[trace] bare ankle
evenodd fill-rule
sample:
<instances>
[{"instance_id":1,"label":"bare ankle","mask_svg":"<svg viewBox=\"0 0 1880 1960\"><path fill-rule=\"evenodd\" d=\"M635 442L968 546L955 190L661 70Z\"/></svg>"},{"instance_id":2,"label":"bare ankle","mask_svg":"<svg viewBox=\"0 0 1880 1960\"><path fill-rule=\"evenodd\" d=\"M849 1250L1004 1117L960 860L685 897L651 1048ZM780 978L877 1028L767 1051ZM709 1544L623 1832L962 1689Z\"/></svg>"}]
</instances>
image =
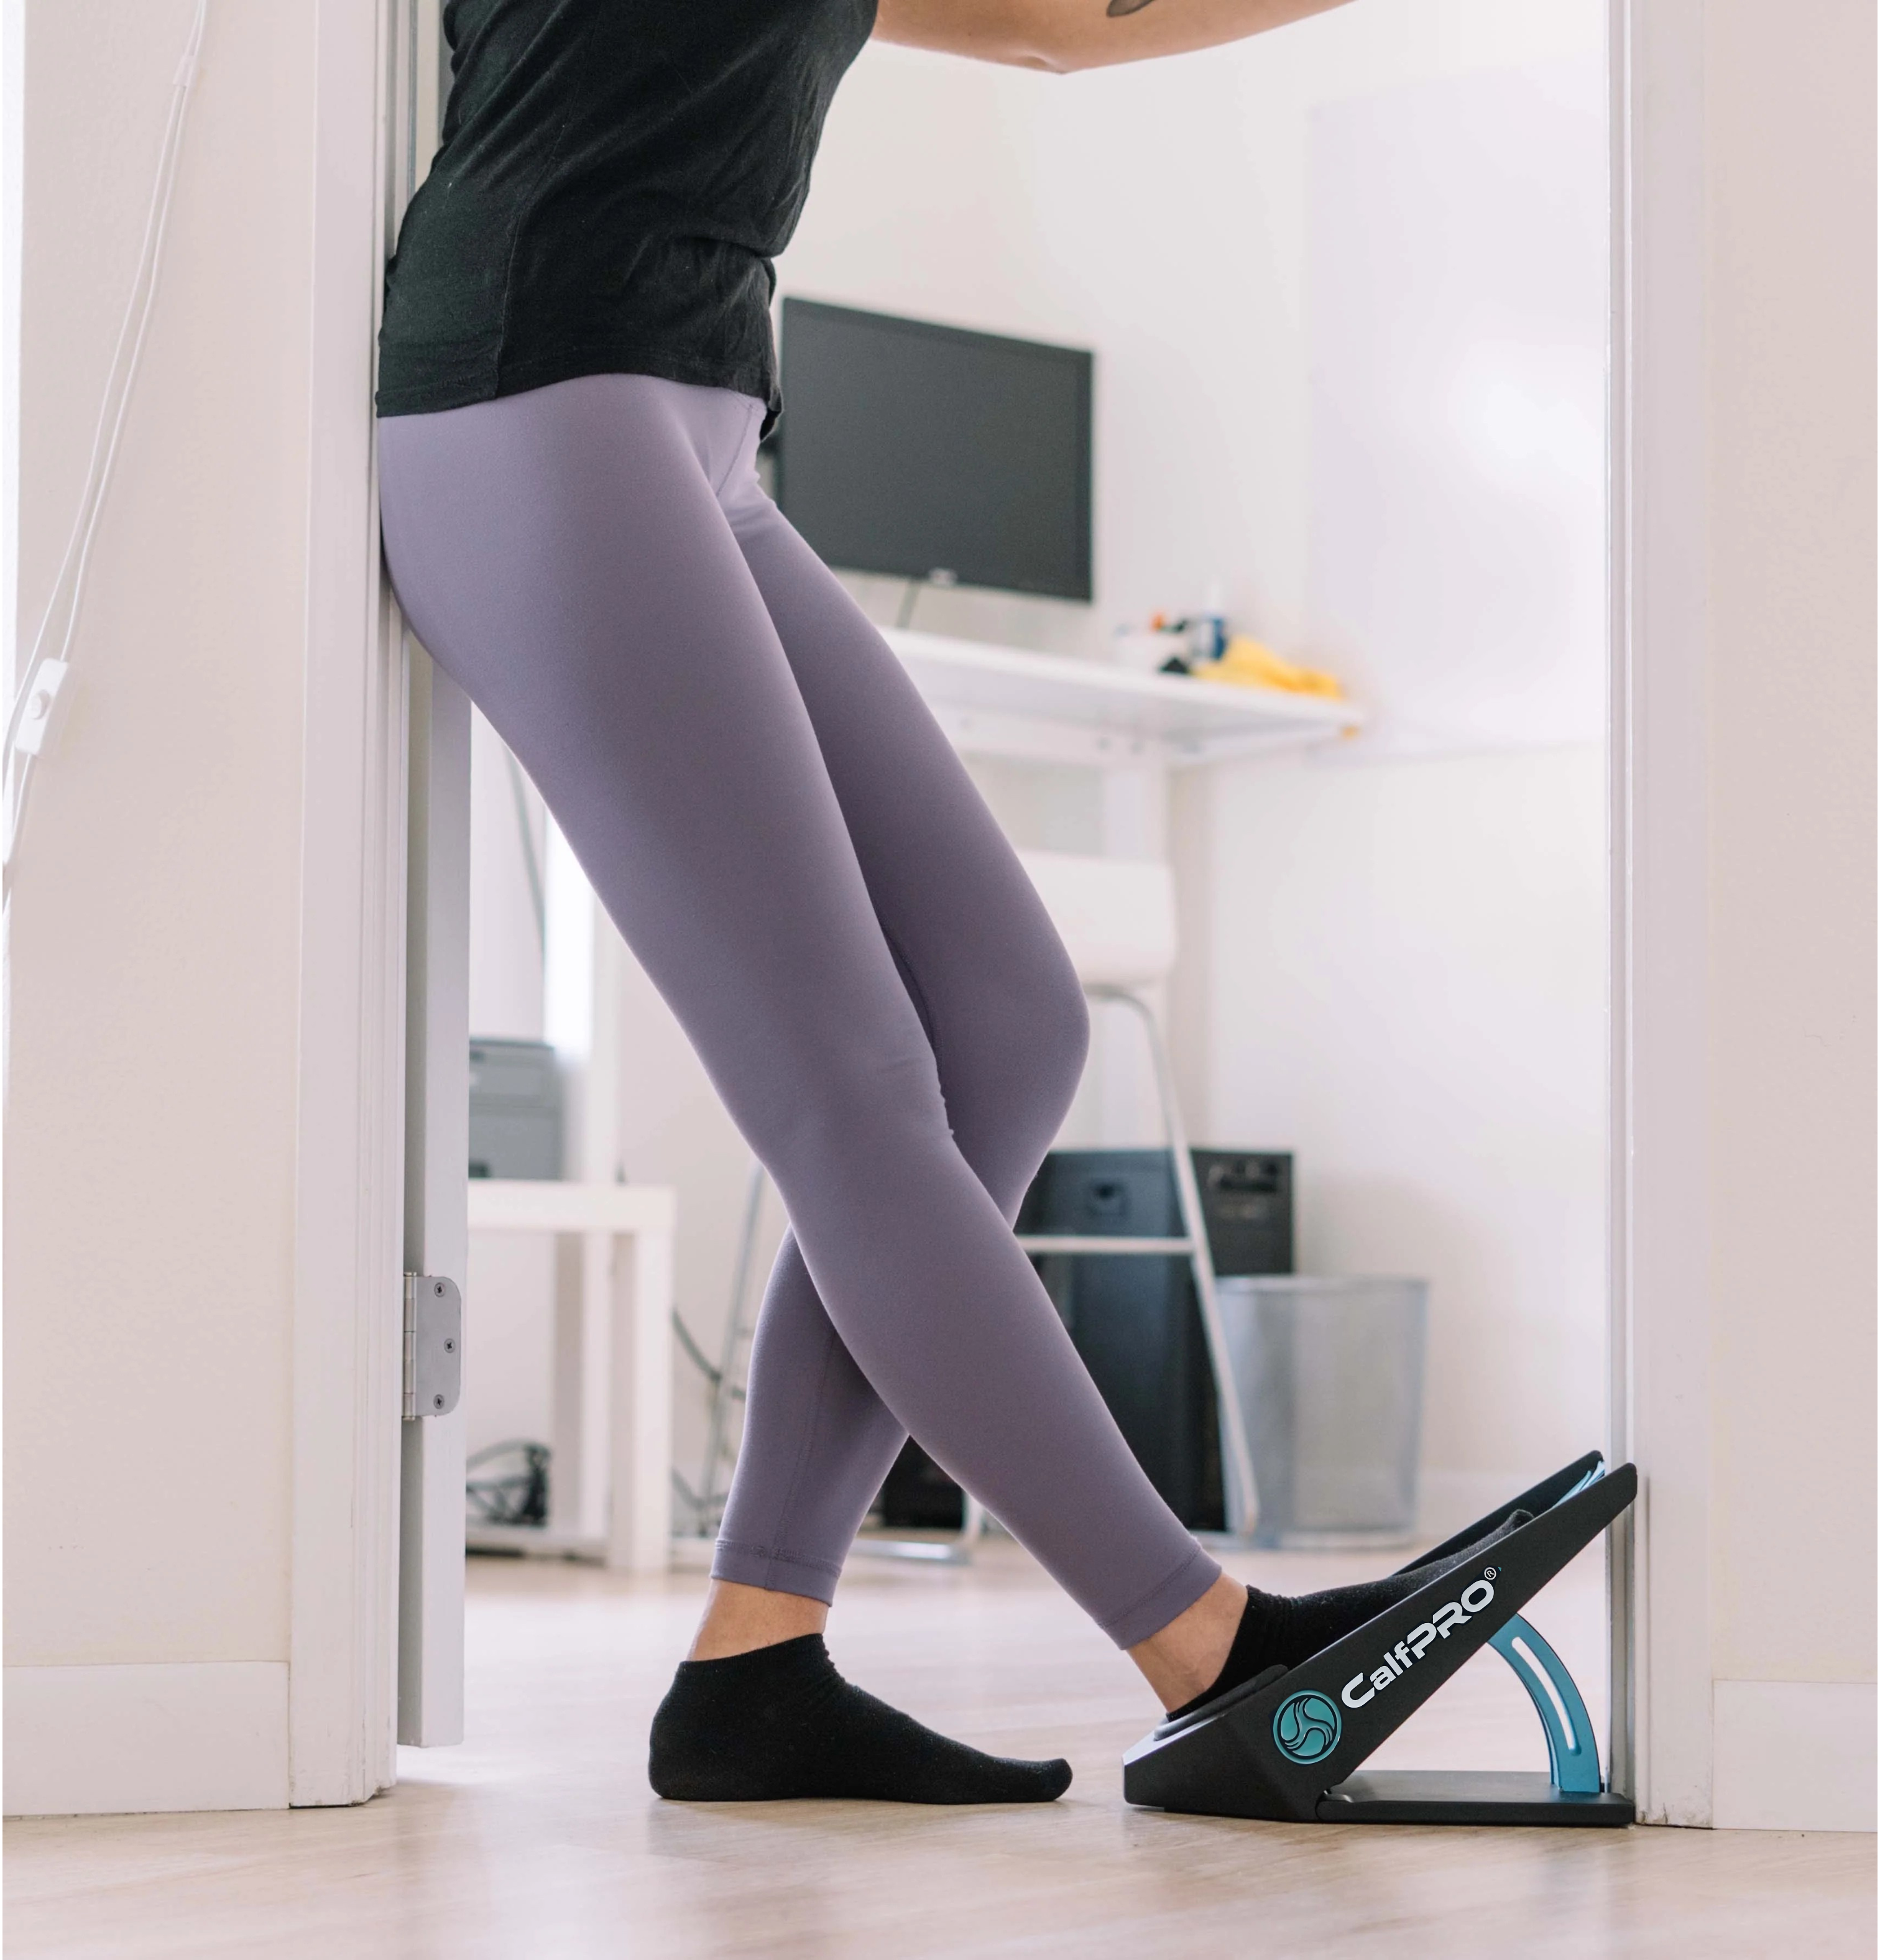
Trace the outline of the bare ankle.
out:
<instances>
[{"instance_id":1,"label":"bare ankle","mask_svg":"<svg viewBox=\"0 0 1880 1960\"><path fill-rule=\"evenodd\" d=\"M795 1594L714 1580L708 1593L705 1613L687 1658L696 1661L726 1658L823 1631L829 1610L825 1602Z\"/></svg>"},{"instance_id":2,"label":"bare ankle","mask_svg":"<svg viewBox=\"0 0 1880 1960\"><path fill-rule=\"evenodd\" d=\"M1222 1574L1203 1597L1147 1640L1127 1650L1166 1710L1175 1708L1204 1693L1225 1667L1248 1599L1245 1586Z\"/></svg>"}]
</instances>

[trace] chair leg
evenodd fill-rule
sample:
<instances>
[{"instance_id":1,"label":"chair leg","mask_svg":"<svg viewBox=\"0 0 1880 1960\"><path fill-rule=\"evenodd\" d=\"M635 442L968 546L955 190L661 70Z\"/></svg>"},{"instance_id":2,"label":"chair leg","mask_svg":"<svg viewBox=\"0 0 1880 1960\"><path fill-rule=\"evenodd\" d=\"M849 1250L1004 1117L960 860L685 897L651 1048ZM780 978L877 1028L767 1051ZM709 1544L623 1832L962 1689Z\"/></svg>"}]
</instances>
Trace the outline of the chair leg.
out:
<instances>
[{"instance_id":1,"label":"chair leg","mask_svg":"<svg viewBox=\"0 0 1880 1960\"><path fill-rule=\"evenodd\" d=\"M1245 1420L1220 1312L1205 1220L1167 1051L1152 1010L1138 995L1125 988L1094 986L1086 989L1093 999L1125 1005L1134 1011L1142 1026L1151 1061L1172 1163L1185 1236L1188 1239L1198 1303L1217 1391L1228 1532L1237 1539L1250 1537L1258 1519L1258 1498Z\"/></svg>"},{"instance_id":2,"label":"chair leg","mask_svg":"<svg viewBox=\"0 0 1880 1960\"><path fill-rule=\"evenodd\" d=\"M745 1312L767 1175L762 1163L754 1157L750 1167L726 1328L717 1368L713 1377L713 1390L704 1467L699 1488L698 1507L700 1535L714 1533L718 1522L717 1476L725 1452L724 1436L730 1403L742 1389L743 1383L734 1378L738 1351L747 1333Z\"/></svg>"}]
</instances>

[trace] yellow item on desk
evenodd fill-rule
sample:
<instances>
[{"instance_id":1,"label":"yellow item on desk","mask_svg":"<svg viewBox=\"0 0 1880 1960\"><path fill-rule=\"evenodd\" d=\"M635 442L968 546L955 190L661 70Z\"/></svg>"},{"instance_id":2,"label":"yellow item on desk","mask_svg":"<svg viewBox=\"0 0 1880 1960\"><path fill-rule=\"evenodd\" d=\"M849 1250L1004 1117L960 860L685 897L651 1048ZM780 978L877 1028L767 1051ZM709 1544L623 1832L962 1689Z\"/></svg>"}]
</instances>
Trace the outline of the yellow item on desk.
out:
<instances>
[{"instance_id":1,"label":"yellow item on desk","mask_svg":"<svg viewBox=\"0 0 1880 1960\"><path fill-rule=\"evenodd\" d=\"M1264 645L1243 635L1232 638L1217 661L1198 663L1191 670L1194 677L1226 684L1266 688L1336 700L1344 698L1343 686L1335 677L1323 672L1297 666L1281 658Z\"/></svg>"}]
</instances>

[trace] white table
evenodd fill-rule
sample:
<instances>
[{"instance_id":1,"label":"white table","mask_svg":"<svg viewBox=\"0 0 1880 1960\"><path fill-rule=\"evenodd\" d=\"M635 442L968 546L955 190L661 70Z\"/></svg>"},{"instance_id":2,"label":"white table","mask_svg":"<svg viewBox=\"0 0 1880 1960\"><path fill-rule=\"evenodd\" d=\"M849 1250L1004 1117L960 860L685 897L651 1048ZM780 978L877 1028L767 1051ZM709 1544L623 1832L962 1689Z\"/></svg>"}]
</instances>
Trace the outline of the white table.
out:
<instances>
[{"instance_id":1,"label":"white table","mask_svg":"<svg viewBox=\"0 0 1880 1960\"><path fill-rule=\"evenodd\" d=\"M597 1558L609 1566L638 1572L666 1570L670 1556L673 1264L676 1199L670 1187L472 1179L469 1184L469 1231L547 1233L567 1242L571 1255L558 1278L550 1521L547 1527L471 1526L471 1545Z\"/></svg>"},{"instance_id":2,"label":"white table","mask_svg":"<svg viewBox=\"0 0 1880 1960\"><path fill-rule=\"evenodd\" d=\"M964 752L1047 762L1080 764L1109 772L1150 767L1178 769L1325 743L1363 726L1363 711L1347 702L1126 670L1106 663L889 628L883 635L910 673L953 744Z\"/></svg>"}]
</instances>

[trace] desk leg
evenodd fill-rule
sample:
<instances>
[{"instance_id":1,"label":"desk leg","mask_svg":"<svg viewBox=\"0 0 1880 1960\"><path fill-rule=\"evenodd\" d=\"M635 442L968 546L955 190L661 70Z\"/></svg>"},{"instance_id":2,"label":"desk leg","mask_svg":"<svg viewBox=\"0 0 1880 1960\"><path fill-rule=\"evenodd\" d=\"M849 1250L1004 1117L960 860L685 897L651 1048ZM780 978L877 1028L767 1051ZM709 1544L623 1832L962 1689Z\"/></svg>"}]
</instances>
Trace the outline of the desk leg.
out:
<instances>
[{"instance_id":1,"label":"desk leg","mask_svg":"<svg viewBox=\"0 0 1880 1960\"><path fill-rule=\"evenodd\" d=\"M610 1566L637 1571L664 1571L670 1563L672 1522L671 1454L673 1241L670 1232L644 1230L622 1243L614 1271L612 1345L612 1506L606 1561Z\"/></svg>"},{"instance_id":2,"label":"desk leg","mask_svg":"<svg viewBox=\"0 0 1880 1960\"><path fill-rule=\"evenodd\" d=\"M584 1360L586 1338L584 1316L585 1245L581 1236L559 1233L555 1236L554 1358L550 1481L550 1525L558 1539L567 1540L580 1536L583 1516Z\"/></svg>"},{"instance_id":3,"label":"desk leg","mask_svg":"<svg viewBox=\"0 0 1880 1960\"><path fill-rule=\"evenodd\" d=\"M615 1405L610 1394L616 1334L612 1304L615 1244L610 1234L599 1230L581 1234L581 1336L579 1444L578 1530L583 1541L598 1543L609 1538L609 1478Z\"/></svg>"}]
</instances>

